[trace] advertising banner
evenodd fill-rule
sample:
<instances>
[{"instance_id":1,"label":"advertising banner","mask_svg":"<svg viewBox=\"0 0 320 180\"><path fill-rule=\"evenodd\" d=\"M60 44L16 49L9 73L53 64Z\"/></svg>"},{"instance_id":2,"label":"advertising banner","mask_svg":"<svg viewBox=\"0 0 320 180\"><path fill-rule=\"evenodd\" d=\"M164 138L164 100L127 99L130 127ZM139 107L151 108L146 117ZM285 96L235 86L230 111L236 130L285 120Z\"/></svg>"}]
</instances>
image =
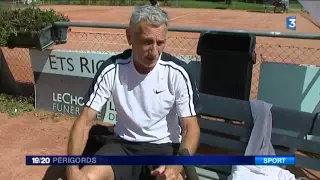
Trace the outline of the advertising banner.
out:
<instances>
[{"instance_id":1,"label":"advertising banner","mask_svg":"<svg viewBox=\"0 0 320 180\"><path fill-rule=\"evenodd\" d=\"M78 117L84 104L84 97L90 85L95 74L102 63L116 53L85 52L75 51L63 51L53 50L39 51L30 49L30 56L35 79L35 107L38 109L60 113L76 116ZM105 105L100 113L98 113L97 119L101 121L114 124L116 121L116 113L112 97Z\"/></svg>"}]
</instances>

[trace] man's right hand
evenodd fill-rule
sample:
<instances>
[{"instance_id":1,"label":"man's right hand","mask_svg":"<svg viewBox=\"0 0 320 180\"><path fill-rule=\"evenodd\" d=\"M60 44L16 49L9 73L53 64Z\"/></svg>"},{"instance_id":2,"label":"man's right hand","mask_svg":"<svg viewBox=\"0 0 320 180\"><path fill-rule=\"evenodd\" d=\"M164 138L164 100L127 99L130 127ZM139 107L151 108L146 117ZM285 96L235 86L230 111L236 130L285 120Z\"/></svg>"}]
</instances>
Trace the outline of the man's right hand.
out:
<instances>
[{"instance_id":1,"label":"man's right hand","mask_svg":"<svg viewBox=\"0 0 320 180\"><path fill-rule=\"evenodd\" d=\"M70 166L72 167L67 167L66 172L67 180L89 180L89 179L84 172L82 172L78 167Z\"/></svg>"}]
</instances>

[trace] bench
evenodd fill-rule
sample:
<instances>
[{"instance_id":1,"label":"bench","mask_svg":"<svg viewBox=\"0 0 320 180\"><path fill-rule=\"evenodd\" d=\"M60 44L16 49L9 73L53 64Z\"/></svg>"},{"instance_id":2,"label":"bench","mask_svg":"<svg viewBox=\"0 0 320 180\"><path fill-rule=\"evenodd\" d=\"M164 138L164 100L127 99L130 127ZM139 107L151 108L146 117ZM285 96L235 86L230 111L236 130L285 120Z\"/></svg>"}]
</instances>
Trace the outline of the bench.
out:
<instances>
[{"instance_id":1,"label":"bench","mask_svg":"<svg viewBox=\"0 0 320 180\"><path fill-rule=\"evenodd\" d=\"M272 8L275 13L275 8L273 4L269 4L265 3L264 5L263 3L264 12L267 13L268 11L268 9Z\"/></svg>"},{"instance_id":2,"label":"bench","mask_svg":"<svg viewBox=\"0 0 320 180\"><path fill-rule=\"evenodd\" d=\"M268 11L268 9L273 8L273 13L276 13L278 7L279 9L280 7L281 13L288 13L289 5L287 2L282 2L285 3L281 5L277 5L273 4L273 1L265 1L263 5L264 9L264 12L267 13Z\"/></svg>"},{"instance_id":3,"label":"bench","mask_svg":"<svg viewBox=\"0 0 320 180\"><path fill-rule=\"evenodd\" d=\"M253 121L251 113L250 103L249 101L239 100L205 94L201 94L200 98L202 106L201 117L200 115L199 120L201 131L201 137L200 141L201 145L206 145L215 148L223 149L225 153L232 150L233 154L243 155L247 145L253 126ZM273 106L271 110L273 121L273 130L278 130L272 132L272 143L277 155L293 155L297 150L306 154L311 154L320 155L320 143L318 142L307 140L303 137L306 135L311 135L320 136L320 115L292 110L279 107ZM197 172L201 180L222 179L227 179L227 177L231 172L231 166L202 166L200 167L196 167ZM296 167L305 168L316 170L320 170L320 159L315 157L296 155ZM281 132L282 131L286 131L295 132L300 135L294 137ZM214 120L212 118L224 119L229 121Z\"/></svg>"},{"instance_id":4,"label":"bench","mask_svg":"<svg viewBox=\"0 0 320 180\"><path fill-rule=\"evenodd\" d=\"M13 0L12 3L15 4L29 4L33 2L33 0Z\"/></svg>"}]
</instances>

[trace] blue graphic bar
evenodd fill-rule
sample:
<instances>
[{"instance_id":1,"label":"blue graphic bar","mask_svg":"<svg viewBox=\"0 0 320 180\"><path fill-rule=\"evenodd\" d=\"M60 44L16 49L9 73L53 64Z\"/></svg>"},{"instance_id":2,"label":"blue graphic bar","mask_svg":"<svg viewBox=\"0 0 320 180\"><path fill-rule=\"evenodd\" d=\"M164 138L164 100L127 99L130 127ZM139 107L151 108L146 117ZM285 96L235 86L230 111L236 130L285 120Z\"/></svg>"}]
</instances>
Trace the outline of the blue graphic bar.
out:
<instances>
[{"instance_id":1,"label":"blue graphic bar","mask_svg":"<svg viewBox=\"0 0 320 180\"><path fill-rule=\"evenodd\" d=\"M295 164L295 157L291 156L265 156L261 157L249 156L233 156L211 155L179 156L44 156L26 156L26 165L290 165Z\"/></svg>"}]
</instances>

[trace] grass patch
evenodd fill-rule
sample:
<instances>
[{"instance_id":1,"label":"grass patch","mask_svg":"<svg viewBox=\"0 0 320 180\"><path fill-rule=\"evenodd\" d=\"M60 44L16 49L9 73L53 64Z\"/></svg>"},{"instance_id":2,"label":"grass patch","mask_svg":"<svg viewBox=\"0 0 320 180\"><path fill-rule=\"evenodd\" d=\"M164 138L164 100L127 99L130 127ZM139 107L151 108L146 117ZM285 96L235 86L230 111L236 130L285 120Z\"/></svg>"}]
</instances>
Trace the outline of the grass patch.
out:
<instances>
[{"instance_id":1,"label":"grass patch","mask_svg":"<svg viewBox=\"0 0 320 180\"><path fill-rule=\"evenodd\" d=\"M4 94L0 94L0 113L7 113L11 116L16 115L18 115L25 112L30 112L34 110L33 102L34 102L33 98L27 97L20 97Z\"/></svg>"}]
</instances>

